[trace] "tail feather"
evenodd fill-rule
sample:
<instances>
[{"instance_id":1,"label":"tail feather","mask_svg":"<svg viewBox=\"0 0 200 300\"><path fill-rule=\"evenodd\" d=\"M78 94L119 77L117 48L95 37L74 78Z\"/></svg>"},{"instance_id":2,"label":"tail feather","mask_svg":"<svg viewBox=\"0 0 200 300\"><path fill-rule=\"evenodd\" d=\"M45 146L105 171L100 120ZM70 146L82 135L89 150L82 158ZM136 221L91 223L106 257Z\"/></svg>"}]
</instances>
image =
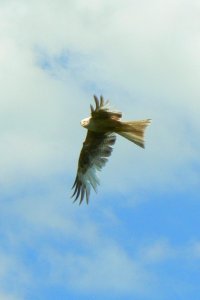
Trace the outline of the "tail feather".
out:
<instances>
[{"instance_id":1,"label":"tail feather","mask_svg":"<svg viewBox=\"0 0 200 300\"><path fill-rule=\"evenodd\" d=\"M137 121L121 122L121 126L120 127L118 131L117 129L117 133L122 136L131 141L137 145L143 148L145 147L144 142L144 132L146 127L151 124L151 119L147 119L145 120Z\"/></svg>"}]
</instances>

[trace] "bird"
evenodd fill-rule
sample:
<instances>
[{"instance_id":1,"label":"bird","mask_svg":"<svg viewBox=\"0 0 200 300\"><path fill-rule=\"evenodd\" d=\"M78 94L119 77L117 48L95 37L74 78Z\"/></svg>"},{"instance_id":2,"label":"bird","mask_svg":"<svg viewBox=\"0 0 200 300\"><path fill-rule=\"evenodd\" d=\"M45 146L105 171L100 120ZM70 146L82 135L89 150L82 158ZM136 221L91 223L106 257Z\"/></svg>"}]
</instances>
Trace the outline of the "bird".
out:
<instances>
[{"instance_id":1,"label":"bird","mask_svg":"<svg viewBox=\"0 0 200 300\"><path fill-rule=\"evenodd\" d=\"M148 119L136 121L121 121L122 113L115 110L111 110L109 100L105 101L102 95L99 100L94 94L95 108L90 104L91 113L89 117L82 120L80 125L86 129L87 129L87 134L80 153L78 164L77 172L74 183L72 187L73 191L72 198L75 197L74 202L79 199L79 204L81 204L85 197L87 205L89 202L91 186L96 193L97 191L97 187L100 183L97 175L97 171L100 171L105 165L113 150L113 146L115 143L117 134L125 138L143 148L145 147L144 140L144 132L146 127L151 124L151 119Z\"/></svg>"}]
</instances>

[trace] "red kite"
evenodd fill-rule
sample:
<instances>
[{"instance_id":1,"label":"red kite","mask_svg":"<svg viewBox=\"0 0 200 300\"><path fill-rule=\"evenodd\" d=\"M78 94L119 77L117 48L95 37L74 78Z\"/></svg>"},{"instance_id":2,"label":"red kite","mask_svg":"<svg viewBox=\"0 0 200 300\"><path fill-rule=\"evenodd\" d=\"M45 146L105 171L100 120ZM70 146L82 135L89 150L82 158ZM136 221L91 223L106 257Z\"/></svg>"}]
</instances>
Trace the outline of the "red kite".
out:
<instances>
[{"instance_id":1,"label":"red kite","mask_svg":"<svg viewBox=\"0 0 200 300\"><path fill-rule=\"evenodd\" d=\"M107 161L113 149L112 147L116 140L116 133L124 137L144 149L144 129L150 124L151 120L149 119L137 121L121 121L122 113L117 111L113 111L109 109L109 102L104 100L101 95L100 100L95 96L94 97L96 106L95 110L91 104L91 116L81 121L81 125L88 130L86 138L83 144L78 163L78 168L77 173L73 187L74 189L73 198L75 195L75 201L80 198L79 204L81 204L85 196L88 205L91 185L96 193L99 181L95 171L100 171Z\"/></svg>"}]
</instances>

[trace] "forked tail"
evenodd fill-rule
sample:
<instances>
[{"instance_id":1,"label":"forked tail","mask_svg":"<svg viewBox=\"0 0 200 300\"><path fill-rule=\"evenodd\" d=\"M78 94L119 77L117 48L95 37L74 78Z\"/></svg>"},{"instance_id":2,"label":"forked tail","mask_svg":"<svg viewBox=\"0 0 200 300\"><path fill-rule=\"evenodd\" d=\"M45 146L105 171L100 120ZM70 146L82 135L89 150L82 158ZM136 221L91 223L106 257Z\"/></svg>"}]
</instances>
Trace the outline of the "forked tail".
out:
<instances>
[{"instance_id":1,"label":"forked tail","mask_svg":"<svg viewBox=\"0 0 200 300\"><path fill-rule=\"evenodd\" d=\"M120 127L117 131L118 134L133 142L139 146L143 148L145 147L144 142L144 132L146 127L151 124L151 119L147 119L145 120L135 121L121 122L121 126Z\"/></svg>"}]
</instances>

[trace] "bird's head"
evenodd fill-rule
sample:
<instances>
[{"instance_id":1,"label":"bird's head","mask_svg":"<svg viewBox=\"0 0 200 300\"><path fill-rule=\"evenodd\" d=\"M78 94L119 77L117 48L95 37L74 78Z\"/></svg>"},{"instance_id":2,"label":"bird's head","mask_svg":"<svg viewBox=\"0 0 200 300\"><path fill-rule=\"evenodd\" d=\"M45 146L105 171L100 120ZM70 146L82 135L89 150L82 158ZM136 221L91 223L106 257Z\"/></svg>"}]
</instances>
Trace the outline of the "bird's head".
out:
<instances>
[{"instance_id":1,"label":"bird's head","mask_svg":"<svg viewBox=\"0 0 200 300\"><path fill-rule=\"evenodd\" d=\"M85 128L88 128L90 119L90 117L88 118L86 118L81 121L81 126Z\"/></svg>"}]
</instances>

